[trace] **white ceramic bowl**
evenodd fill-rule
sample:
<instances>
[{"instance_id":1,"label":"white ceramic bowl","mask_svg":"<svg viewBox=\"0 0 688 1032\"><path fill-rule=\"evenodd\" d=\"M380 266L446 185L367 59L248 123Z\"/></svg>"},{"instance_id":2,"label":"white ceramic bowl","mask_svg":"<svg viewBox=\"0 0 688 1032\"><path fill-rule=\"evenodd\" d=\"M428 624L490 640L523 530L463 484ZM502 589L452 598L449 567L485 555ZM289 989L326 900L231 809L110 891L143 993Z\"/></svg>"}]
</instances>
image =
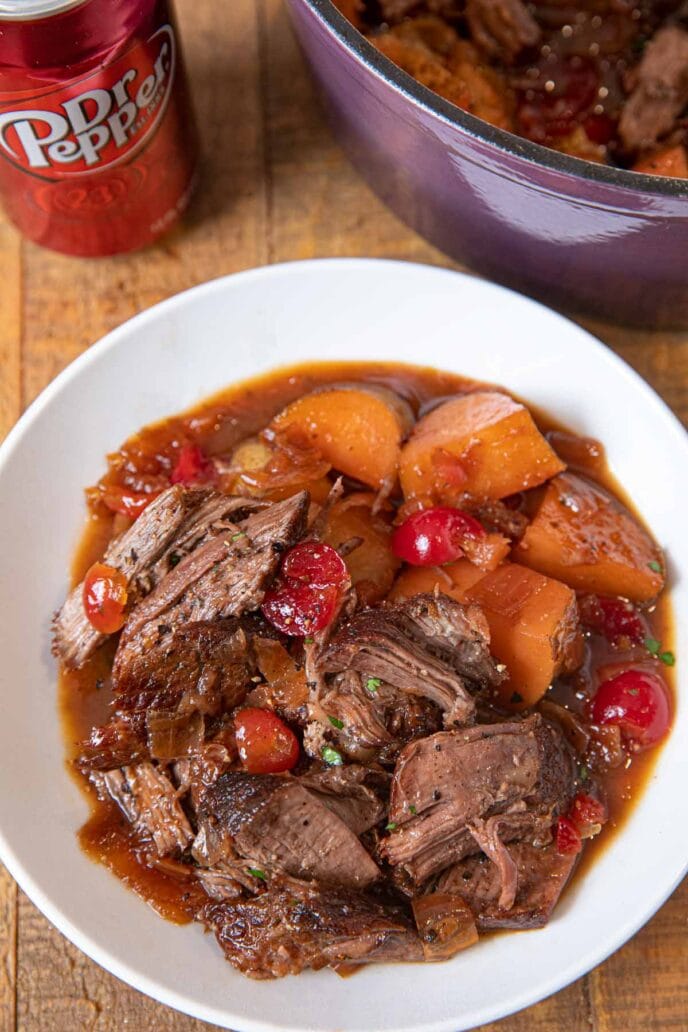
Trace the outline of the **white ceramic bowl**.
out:
<instances>
[{"instance_id":1,"label":"white ceramic bowl","mask_svg":"<svg viewBox=\"0 0 688 1032\"><path fill-rule=\"evenodd\" d=\"M81 490L103 472L104 456L141 425L181 410L228 384L283 364L322 359L382 359L436 366L503 384L579 431L602 439L612 467L669 554L676 612L687 613L688 536L685 528L688 437L661 401L624 363L576 326L529 300L478 280L428 267L361 260L335 260L271 267L212 282L164 302L120 327L71 365L31 407L0 449L0 540L3 549L0 594L1 717L0 855L23 889L61 931L94 960L141 991L201 1019L238 1030L341 1030L345 1032L457 1032L501 1017L551 994L599 963L645 923L681 879L688 859L688 680L682 660L688 653L686 621L678 621L678 705L675 726L644 794L624 828L588 874L573 884L546 930L488 938L447 964L371 966L347 981L327 970L269 983L249 982L225 963L215 941L197 926L177 927L162 920L105 869L90 862L78 849L75 833L87 814L86 802L66 772L55 701L56 670L49 653L49 618L65 594L70 558L85 516Z\"/></svg>"}]
</instances>

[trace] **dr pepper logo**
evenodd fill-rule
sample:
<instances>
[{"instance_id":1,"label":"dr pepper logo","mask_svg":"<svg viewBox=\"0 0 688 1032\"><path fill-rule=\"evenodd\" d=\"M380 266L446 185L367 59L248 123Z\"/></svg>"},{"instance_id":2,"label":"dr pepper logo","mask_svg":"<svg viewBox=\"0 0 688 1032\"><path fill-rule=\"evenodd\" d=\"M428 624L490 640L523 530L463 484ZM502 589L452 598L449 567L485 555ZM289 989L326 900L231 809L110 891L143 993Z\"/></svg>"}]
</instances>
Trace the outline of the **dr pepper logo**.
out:
<instances>
[{"instance_id":1,"label":"dr pepper logo","mask_svg":"<svg viewBox=\"0 0 688 1032\"><path fill-rule=\"evenodd\" d=\"M21 107L14 103L0 105L0 153L21 169L45 179L58 180L100 171L129 159L156 130L166 110L174 81L176 58L175 38L171 26L165 25L149 39L131 49L117 61L84 78L61 85L59 89L25 100Z\"/></svg>"}]
</instances>

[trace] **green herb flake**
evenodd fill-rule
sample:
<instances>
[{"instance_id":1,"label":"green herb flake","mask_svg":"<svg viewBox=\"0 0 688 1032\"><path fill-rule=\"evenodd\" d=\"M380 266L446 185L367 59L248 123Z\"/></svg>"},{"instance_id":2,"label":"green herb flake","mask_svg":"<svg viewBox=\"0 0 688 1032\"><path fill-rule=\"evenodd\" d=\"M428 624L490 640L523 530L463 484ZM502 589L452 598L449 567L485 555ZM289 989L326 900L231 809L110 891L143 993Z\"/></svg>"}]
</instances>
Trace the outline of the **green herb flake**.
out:
<instances>
[{"instance_id":1,"label":"green herb flake","mask_svg":"<svg viewBox=\"0 0 688 1032\"><path fill-rule=\"evenodd\" d=\"M590 776L589 768L584 764L579 767L579 775L581 782L585 782L589 780Z\"/></svg>"},{"instance_id":2,"label":"green herb flake","mask_svg":"<svg viewBox=\"0 0 688 1032\"><path fill-rule=\"evenodd\" d=\"M304 644L309 645L314 644L314 638L310 637L306 637L305 639L304 637Z\"/></svg>"},{"instance_id":3,"label":"green herb flake","mask_svg":"<svg viewBox=\"0 0 688 1032\"><path fill-rule=\"evenodd\" d=\"M397 823L393 822L391 822L387 824L386 823L385 830L390 831L394 831L397 827Z\"/></svg>"},{"instance_id":4,"label":"green herb flake","mask_svg":"<svg viewBox=\"0 0 688 1032\"><path fill-rule=\"evenodd\" d=\"M382 682L380 678L371 677L366 680L366 689L373 694L377 693L378 690Z\"/></svg>"},{"instance_id":5,"label":"green herb flake","mask_svg":"<svg viewBox=\"0 0 688 1032\"><path fill-rule=\"evenodd\" d=\"M415 805L411 804L409 807L409 811L412 815L416 815L417 813L417 809Z\"/></svg>"},{"instance_id":6,"label":"green herb flake","mask_svg":"<svg viewBox=\"0 0 688 1032\"><path fill-rule=\"evenodd\" d=\"M340 753L331 746L327 745L322 748L321 754L324 761L331 766L339 766L343 765L343 759Z\"/></svg>"},{"instance_id":7,"label":"green herb flake","mask_svg":"<svg viewBox=\"0 0 688 1032\"><path fill-rule=\"evenodd\" d=\"M344 723L339 719L328 714L328 718L331 724L336 728L341 730L344 726Z\"/></svg>"},{"instance_id":8,"label":"green herb flake","mask_svg":"<svg viewBox=\"0 0 688 1032\"><path fill-rule=\"evenodd\" d=\"M647 565L653 572L660 573L662 572L662 568L660 563L656 560L651 560Z\"/></svg>"},{"instance_id":9,"label":"green herb flake","mask_svg":"<svg viewBox=\"0 0 688 1032\"><path fill-rule=\"evenodd\" d=\"M662 663L668 666L674 666L676 661L675 656L671 651L668 650L661 653L659 657Z\"/></svg>"},{"instance_id":10,"label":"green herb flake","mask_svg":"<svg viewBox=\"0 0 688 1032\"><path fill-rule=\"evenodd\" d=\"M169 557L169 565L174 568L181 560L181 556L177 553L171 553Z\"/></svg>"},{"instance_id":11,"label":"green herb flake","mask_svg":"<svg viewBox=\"0 0 688 1032\"><path fill-rule=\"evenodd\" d=\"M636 688L632 688L628 690L628 694L632 696L638 696L640 691Z\"/></svg>"},{"instance_id":12,"label":"green herb flake","mask_svg":"<svg viewBox=\"0 0 688 1032\"><path fill-rule=\"evenodd\" d=\"M246 532L244 531L240 531L232 535L231 539L232 543L246 536Z\"/></svg>"},{"instance_id":13,"label":"green herb flake","mask_svg":"<svg viewBox=\"0 0 688 1032\"><path fill-rule=\"evenodd\" d=\"M258 868L248 867L247 871L254 877L261 880L266 880L266 876L265 872Z\"/></svg>"},{"instance_id":14,"label":"green herb flake","mask_svg":"<svg viewBox=\"0 0 688 1032\"><path fill-rule=\"evenodd\" d=\"M661 648L661 643L659 640L652 638L646 638L644 642L645 646L650 654L654 656L658 655Z\"/></svg>"}]
</instances>

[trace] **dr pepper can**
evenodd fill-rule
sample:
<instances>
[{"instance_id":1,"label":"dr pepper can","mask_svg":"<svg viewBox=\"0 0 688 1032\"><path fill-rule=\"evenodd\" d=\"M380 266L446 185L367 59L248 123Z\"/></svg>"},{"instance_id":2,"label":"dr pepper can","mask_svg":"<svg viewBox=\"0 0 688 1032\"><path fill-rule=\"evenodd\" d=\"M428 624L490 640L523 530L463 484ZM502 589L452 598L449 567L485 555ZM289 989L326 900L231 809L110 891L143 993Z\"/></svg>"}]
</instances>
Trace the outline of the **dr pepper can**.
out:
<instances>
[{"instance_id":1,"label":"dr pepper can","mask_svg":"<svg viewBox=\"0 0 688 1032\"><path fill-rule=\"evenodd\" d=\"M75 256L102 256L142 248L170 228L187 206L196 179L197 141L176 26L169 0L0 0L0 197L11 219L27 237L46 247Z\"/></svg>"}]
</instances>

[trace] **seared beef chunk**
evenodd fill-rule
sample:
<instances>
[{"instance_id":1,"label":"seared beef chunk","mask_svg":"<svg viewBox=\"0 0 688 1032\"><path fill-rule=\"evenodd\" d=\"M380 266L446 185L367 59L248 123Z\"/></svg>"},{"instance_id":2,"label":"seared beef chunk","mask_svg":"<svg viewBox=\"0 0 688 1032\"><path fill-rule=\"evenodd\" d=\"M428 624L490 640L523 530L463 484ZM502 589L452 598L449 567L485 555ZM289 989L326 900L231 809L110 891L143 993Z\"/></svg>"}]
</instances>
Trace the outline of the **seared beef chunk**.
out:
<instances>
[{"instance_id":1,"label":"seared beef chunk","mask_svg":"<svg viewBox=\"0 0 688 1032\"><path fill-rule=\"evenodd\" d=\"M523 0L466 0L466 16L473 40L487 56L502 59L506 64L514 61L524 49L535 46L540 40L540 29Z\"/></svg>"},{"instance_id":2,"label":"seared beef chunk","mask_svg":"<svg viewBox=\"0 0 688 1032\"><path fill-rule=\"evenodd\" d=\"M249 499L227 498L206 489L186 489L176 484L164 492L148 506L128 531L111 542L103 558L105 564L116 568L125 575L129 583L130 602L146 596L181 557L192 551L207 538L229 526L229 517L239 511L249 512L263 504ZM95 630L86 617L83 606L83 583L72 591L55 621L53 651L67 668L79 668L107 638Z\"/></svg>"},{"instance_id":3,"label":"seared beef chunk","mask_svg":"<svg viewBox=\"0 0 688 1032\"><path fill-rule=\"evenodd\" d=\"M475 607L465 607L443 596L418 595L402 603L362 611L344 625L324 653L321 666L327 675L353 671L363 676L366 686L376 682L382 682L404 693L428 698L442 709L446 725L470 723L475 716L475 703L468 689L478 690L499 683L500 676L489 652L489 630L480 610Z\"/></svg>"},{"instance_id":4,"label":"seared beef chunk","mask_svg":"<svg viewBox=\"0 0 688 1032\"><path fill-rule=\"evenodd\" d=\"M358 889L366 888L379 877L379 870L356 836L336 813L294 778L253 775L238 772L228 772L220 777L204 794L199 804L199 827L200 843L194 849L202 848L204 857L211 865L224 858L229 846L271 872L282 872L295 876Z\"/></svg>"},{"instance_id":5,"label":"seared beef chunk","mask_svg":"<svg viewBox=\"0 0 688 1032\"><path fill-rule=\"evenodd\" d=\"M194 812L197 811L201 798L207 789L224 773L228 771L237 758L236 746L220 740L211 740L203 745L189 757L177 761L174 765L174 774L179 786L179 790Z\"/></svg>"},{"instance_id":6,"label":"seared beef chunk","mask_svg":"<svg viewBox=\"0 0 688 1032\"><path fill-rule=\"evenodd\" d=\"M113 715L107 725L93 730L78 761L82 769L110 769L146 756L165 761L174 760L197 752L205 737L205 718L218 716L242 702L249 687L254 669L245 633L234 619L187 624L174 631L163 625L158 629L158 641L147 650L131 649L130 662L118 686L120 692Z\"/></svg>"},{"instance_id":7,"label":"seared beef chunk","mask_svg":"<svg viewBox=\"0 0 688 1032\"><path fill-rule=\"evenodd\" d=\"M127 691L142 655L146 663L153 663L152 650L165 651L165 637L185 624L238 616L258 608L279 565L281 553L297 541L305 531L309 500L308 492L303 492L254 514L238 525L234 533L214 537L180 562L136 609L129 619L122 634L113 669L115 689Z\"/></svg>"},{"instance_id":8,"label":"seared beef chunk","mask_svg":"<svg viewBox=\"0 0 688 1032\"><path fill-rule=\"evenodd\" d=\"M485 500L478 503L473 499L466 497L465 504L462 499L461 507L476 516L488 531L500 533L513 541L518 541L524 534L529 524L528 517L521 511L509 507L502 500Z\"/></svg>"},{"instance_id":9,"label":"seared beef chunk","mask_svg":"<svg viewBox=\"0 0 688 1032\"><path fill-rule=\"evenodd\" d=\"M329 767L302 775L298 780L329 809L339 817L355 835L361 835L381 821L386 812L386 802L389 791L390 776L355 764L345 766Z\"/></svg>"},{"instance_id":10,"label":"seared beef chunk","mask_svg":"<svg viewBox=\"0 0 688 1032\"><path fill-rule=\"evenodd\" d=\"M412 888L421 886L433 875L459 859L484 850L499 868L505 909L517 888L517 879L503 843L510 840L549 841L551 824L568 807L575 785L574 756L560 731L536 714L522 721L476 726L466 730L443 732L406 745L397 762L391 792L389 819L396 827L383 844L383 853L390 864L399 868Z\"/></svg>"},{"instance_id":11,"label":"seared beef chunk","mask_svg":"<svg viewBox=\"0 0 688 1032\"><path fill-rule=\"evenodd\" d=\"M179 803L176 791L167 777L151 763L146 762L105 773L92 773L91 780L101 798L109 797L114 800L142 838L151 841L160 857L182 853L193 840L193 832L186 816Z\"/></svg>"},{"instance_id":12,"label":"seared beef chunk","mask_svg":"<svg viewBox=\"0 0 688 1032\"><path fill-rule=\"evenodd\" d=\"M515 842L507 848L517 870L517 891L512 905L508 910L499 904L502 888L498 868L486 857L470 857L455 865L442 875L438 887L439 891L461 895L471 908L479 928L485 929L508 928L520 929L544 927L578 861L578 854L559 854L554 844L539 847L527 842Z\"/></svg>"},{"instance_id":13,"label":"seared beef chunk","mask_svg":"<svg viewBox=\"0 0 688 1032\"><path fill-rule=\"evenodd\" d=\"M258 979L274 978L298 973L307 968L317 969L349 962L359 963L423 960L423 951L420 941L403 909L372 901L359 893L315 885L306 885L290 880L286 884L274 883L266 892L253 898L210 904L200 912L199 919L214 932L229 961L245 974Z\"/></svg>"},{"instance_id":14,"label":"seared beef chunk","mask_svg":"<svg viewBox=\"0 0 688 1032\"><path fill-rule=\"evenodd\" d=\"M634 88L622 111L619 127L619 132L624 145L630 150L649 148L672 129L676 120L688 103L688 33L677 26L669 26L659 30L647 45L639 64L633 73Z\"/></svg>"}]
</instances>

